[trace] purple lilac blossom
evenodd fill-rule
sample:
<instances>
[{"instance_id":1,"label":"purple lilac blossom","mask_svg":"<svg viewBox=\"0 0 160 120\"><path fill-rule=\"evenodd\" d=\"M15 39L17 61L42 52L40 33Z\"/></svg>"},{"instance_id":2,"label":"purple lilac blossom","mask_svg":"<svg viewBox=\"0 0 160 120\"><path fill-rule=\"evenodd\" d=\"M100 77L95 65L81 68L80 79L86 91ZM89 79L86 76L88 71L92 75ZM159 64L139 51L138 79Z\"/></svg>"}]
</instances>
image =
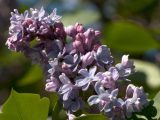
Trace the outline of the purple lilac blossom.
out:
<instances>
[{"instance_id":1,"label":"purple lilac blossom","mask_svg":"<svg viewBox=\"0 0 160 120\"><path fill-rule=\"evenodd\" d=\"M80 74L84 77L81 79L77 79L76 82L76 86L81 87L82 87L82 90L85 91L88 89L92 82L97 81L97 77L95 75L97 68L95 65L94 67L90 68L88 72L87 69L82 69L79 71L79 75Z\"/></svg>"},{"instance_id":2,"label":"purple lilac blossom","mask_svg":"<svg viewBox=\"0 0 160 120\"><path fill-rule=\"evenodd\" d=\"M63 99L64 101L68 100L69 96L70 97L72 98L73 96L73 98L77 96L78 92L77 86L73 85L67 76L63 73L61 73L63 74L59 76L59 78L62 84L59 90L59 94L62 95L63 95Z\"/></svg>"},{"instance_id":3,"label":"purple lilac blossom","mask_svg":"<svg viewBox=\"0 0 160 120\"><path fill-rule=\"evenodd\" d=\"M59 87L59 83L57 79L55 77L51 76L50 79L46 80L47 84L46 82L45 90L48 91L52 92L56 92Z\"/></svg>"},{"instance_id":4,"label":"purple lilac blossom","mask_svg":"<svg viewBox=\"0 0 160 120\"><path fill-rule=\"evenodd\" d=\"M131 84L129 84L126 90L126 95L125 99L126 97L125 105L125 109L127 117L130 117L131 116L133 112L140 112L144 107L148 105L147 95L148 94L144 93L143 87L137 87Z\"/></svg>"},{"instance_id":5,"label":"purple lilac blossom","mask_svg":"<svg viewBox=\"0 0 160 120\"><path fill-rule=\"evenodd\" d=\"M81 110L84 106L82 99L80 97L76 97L74 98L69 98L68 100L64 101L63 100L63 105L66 110L67 108L67 112L72 113L73 113L79 110L80 108Z\"/></svg>"},{"instance_id":6,"label":"purple lilac blossom","mask_svg":"<svg viewBox=\"0 0 160 120\"><path fill-rule=\"evenodd\" d=\"M118 118L120 119L124 119L123 108L124 103L122 99L118 98L117 100L118 90L119 89L115 89L112 91L104 90L106 89L102 88L102 85L100 88L98 84L95 85L97 86L95 86L97 90L96 90L98 95L93 95L88 98L88 101L89 105L98 104L99 108L101 112L103 111L107 116L113 120L117 120L116 119L118 120ZM118 113L122 113L123 114L118 114Z\"/></svg>"},{"instance_id":7,"label":"purple lilac blossom","mask_svg":"<svg viewBox=\"0 0 160 120\"><path fill-rule=\"evenodd\" d=\"M81 55L82 64L82 68L85 68L93 63L94 59L94 52L92 51L93 52L89 52L82 56Z\"/></svg>"},{"instance_id":8,"label":"purple lilac blossom","mask_svg":"<svg viewBox=\"0 0 160 120\"><path fill-rule=\"evenodd\" d=\"M101 45L103 46L100 46L95 54L95 58L97 62L98 66L104 67L104 69L107 65L108 67L113 64L114 60L113 62L113 56L112 58L111 53L109 47L108 49L106 45Z\"/></svg>"},{"instance_id":9,"label":"purple lilac blossom","mask_svg":"<svg viewBox=\"0 0 160 120\"><path fill-rule=\"evenodd\" d=\"M97 73L97 76L99 80L98 82L99 82L106 88L111 89L115 89L116 85L116 81L118 80L119 76L119 74L117 70L116 69L111 72L110 71L102 72Z\"/></svg>"},{"instance_id":10,"label":"purple lilac blossom","mask_svg":"<svg viewBox=\"0 0 160 120\"><path fill-rule=\"evenodd\" d=\"M134 70L135 67L133 63L133 61L128 59L128 55L123 55L122 58L121 63L116 64L116 66L115 66L118 70L120 74L121 77L128 76L133 73L135 72L135 68Z\"/></svg>"},{"instance_id":11,"label":"purple lilac blossom","mask_svg":"<svg viewBox=\"0 0 160 120\"><path fill-rule=\"evenodd\" d=\"M99 39L100 35L100 31L91 28L87 29L81 24L77 23L75 25L65 26L63 24L60 20L61 16L58 16L55 9L49 15L42 7L40 10L31 8L29 11L25 11L23 14L19 13L16 9L11 14L9 32L9 36L6 42L6 44L10 50L24 53L28 57L35 63L39 63L43 68L47 79L46 82L45 90L49 92L57 92L59 98L67 112L69 119L74 119L73 113L79 110L84 108L84 100L88 98L88 102L90 106L94 105L94 104L99 106L99 112L103 112L109 119L114 120L124 120L131 117L132 113L136 112L140 112L144 107L148 105L149 101L147 98L147 94L144 92L143 87L137 87L131 84L128 85L127 81L128 81L127 77L135 72L135 67L133 61L128 58L129 55L123 55L120 63L114 65L114 59L112 55L110 50L107 45L102 45ZM92 94L98 93L95 95L91 95L86 98L80 96L84 91L88 92L92 90ZM127 83L127 88L118 82L123 81ZM124 90L126 88L126 93L122 96L120 95ZM71 40L67 41L68 37ZM35 42L36 44L31 43Z\"/></svg>"}]
</instances>

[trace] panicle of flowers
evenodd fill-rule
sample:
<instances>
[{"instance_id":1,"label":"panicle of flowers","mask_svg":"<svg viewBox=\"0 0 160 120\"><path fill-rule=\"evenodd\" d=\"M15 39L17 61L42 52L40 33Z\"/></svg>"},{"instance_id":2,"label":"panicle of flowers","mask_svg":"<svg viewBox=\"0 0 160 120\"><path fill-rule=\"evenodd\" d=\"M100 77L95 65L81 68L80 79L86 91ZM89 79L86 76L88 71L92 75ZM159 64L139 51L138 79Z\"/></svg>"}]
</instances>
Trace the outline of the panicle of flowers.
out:
<instances>
[{"instance_id":1,"label":"panicle of flowers","mask_svg":"<svg viewBox=\"0 0 160 120\"><path fill-rule=\"evenodd\" d=\"M95 104L99 107L99 112L103 112L106 116L112 120L124 120L127 118L131 117L132 113L136 112L140 112L148 103L147 94L144 92L143 87L137 87L132 84L130 80L127 79L127 77L135 72L135 67L132 60L129 60L128 55L123 55L120 63L115 64L113 57L108 46L102 45L99 40L100 32L91 28L85 29L82 24L76 23L75 25L71 25L65 28L63 24L60 20L61 17L56 14L56 10L55 8L51 14L47 14L42 6L41 10L33 9L28 10L30 11L25 11L24 14L20 14L18 10L14 10L11 14L11 19L10 17L11 25L9 28L9 37L6 43L9 49L18 52L22 52L31 59L34 63L39 63L45 68L44 70L45 74L47 72L46 79L47 77L46 83L45 90L52 92L57 92L62 103L68 114L73 116L72 114L80 109L85 108L84 99L81 95L83 91L88 91L90 87L95 95L88 96L88 104L91 106ZM122 84L124 80L128 84ZM126 94L121 97L121 93Z\"/></svg>"}]
</instances>

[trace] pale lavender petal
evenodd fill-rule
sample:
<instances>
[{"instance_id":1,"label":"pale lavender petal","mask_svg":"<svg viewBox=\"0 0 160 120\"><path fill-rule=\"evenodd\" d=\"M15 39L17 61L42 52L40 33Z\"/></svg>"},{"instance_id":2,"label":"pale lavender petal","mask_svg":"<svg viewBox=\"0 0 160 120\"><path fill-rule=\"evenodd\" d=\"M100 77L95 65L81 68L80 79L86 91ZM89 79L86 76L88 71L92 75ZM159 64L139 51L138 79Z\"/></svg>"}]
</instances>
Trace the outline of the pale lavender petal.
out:
<instances>
[{"instance_id":1,"label":"pale lavender petal","mask_svg":"<svg viewBox=\"0 0 160 120\"><path fill-rule=\"evenodd\" d=\"M59 76L60 81L64 84L68 84L71 83L68 77L63 73L61 73L63 74Z\"/></svg>"},{"instance_id":2,"label":"pale lavender petal","mask_svg":"<svg viewBox=\"0 0 160 120\"><path fill-rule=\"evenodd\" d=\"M94 66L93 67L89 69L89 72L90 76L94 76L96 72L97 68L98 67Z\"/></svg>"},{"instance_id":3,"label":"pale lavender petal","mask_svg":"<svg viewBox=\"0 0 160 120\"><path fill-rule=\"evenodd\" d=\"M93 95L89 97L87 101L91 107L93 104L97 104L101 101L100 100L97 95Z\"/></svg>"},{"instance_id":4,"label":"pale lavender petal","mask_svg":"<svg viewBox=\"0 0 160 120\"><path fill-rule=\"evenodd\" d=\"M86 70L88 69L81 69L80 71L79 69L79 74L83 75L84 77L88 77L89 75L88 71Z\"/></svg>"}]
</instances>

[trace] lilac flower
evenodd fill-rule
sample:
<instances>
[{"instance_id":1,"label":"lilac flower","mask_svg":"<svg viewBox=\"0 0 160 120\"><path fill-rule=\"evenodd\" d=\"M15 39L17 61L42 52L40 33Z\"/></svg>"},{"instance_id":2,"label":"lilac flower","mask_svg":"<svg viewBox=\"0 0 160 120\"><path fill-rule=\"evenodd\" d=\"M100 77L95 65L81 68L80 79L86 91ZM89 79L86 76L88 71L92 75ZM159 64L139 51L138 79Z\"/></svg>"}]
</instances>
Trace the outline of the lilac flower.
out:
<instances>
[{"instance_id":1,"label":"lilac flower","mask_svg":"<svg viewBox=\"0 0 160 120\"><path fill-rule=\"evenodd\" d=\"M115 66L118 70L120 74L121 77L125 77L135 72L134 67L135 69L134 63L133 65L133 61L128 59L128 55L123 55L122 58L121 63L120 63Z\"/></svg>"},{"instance_id":2,"label":"lilac flower","mask_svg":"<svg viewBox=\"0 0 160 120\"><path fill-rule=\"evenodd\" d=\"M44 21L42 22L46 23L50 25L52 25L57 21L59 21L61 17L56 14L56 10L55 8L49 16L47 13L46 14L44 9L43 6L40 10L40 11L37 9L30 8L32 9L30 9L30 13L32 18L39 21Z\"/></svg>"},{"instance_id":3,"label":"lilac flower","mask_svg":"<svg viewBox=\"0 0 160 120\"><path fill-rule=\"evenodd\" d=\"M78 52L83 53L81 54L86 54L84 53L89 52L96 49L96 46L99 46L100 43L98 39L97 38L99 37L100 33L99 31L92 29L91 28L86 30L85 32L83 25L82 27L82 24L79 24L77 23L73 26L69 26L65 28L65 31L68 36L72 37L73 41L72 39L73 43L72 44L74 49Z\"/></svg>"},{"instance_id":4,"label":"lilac flower","mask_svg":"<svg viewBox=\"0 0 160 120\"><path fill-rule=\"evenodd\" d=\"M51 41L46 44L46 50L45 50L47 57L51 59L52 57L52 59L60 57L63 51L63 45L61 41L59 40L53 40L55 41Z\"/></svg>"},{"instance_id":5,"label":"lilac flower","mask_svg":"<svg viewBox=\"0 0 160 120\"><path fill-rule=\"evenodd\" d=\"M112 120L126 120L125 114L123 108L124 102L120 99L117 100L113 102L113 106L110 112L106 112L105 115Z\"/></svg>"},{"instance_id":6,"label":"lilac flower","mask_svg":"<svg viewBox=\"0 0 160 120\"><path fill-rule=\"evenodd\" d=\"M21 51L23 50L23 46L29 46L29 42L33 40L36 36L37 35L45 35L45 39L47 35L47 34L51 34L50 32L52 31L50 26L53 26L55 22L59 21L60 19L60 17L56 15L56 10L52 10L54 11L49 15L44 11L43 6L40 11L36 9L30 9L30 11L25 11L24 14L20 14L15 8L14 12L11 13L11 19L10 17L11 25L9 29L9 32L10 36L7 41L6 44L7 46L8 44L8 48L15 51Z\"/></svg>"},{"instance_id":7,"label":"lilac flower","mask_svg":"<svg viewBox=\"0 0 160 120\"><path fill-rule=\"evenodd\" d=\"M94 67L90 68L88 72L87 69L82 69L79 71L79 75L80 74L84 77L81 79L76 80L76 86L81 87L82 87L82 90L85 91L87 90L92 82L97 81L97 77L96 79L95 75L97 68L95 65Z\"/></svg>"},{"instance_id":8,"label":"lilac flower","mask_svg":"<svg viewBox=\"0 0 160 120\"><path fill-rule=\"evenodd\" d=\"M69 99L70 98L68 97L73 98L77 97L78 93L78 91L77 87L73 85L67 76L63 73L61 73L63 74L59 76L59 78L62 84L59 90L59 94L62 95L63 95L63 100L65 101Z\"/></svg>"},{"instance_id":9,"label":"lilac flower","mask_svg":"<svg viewBox=\"0 0 160 120\"><path fill-rule=\"evenodd\" d=\"M83 33L85 31L83 25L79 23L76 23L74 26L74 27L78 34L79 33Z\"/></svg>"},{"instance_id":10,"label":"lilac flower","mask_svg":"<svg viewBox=\"0 0 160 120\"><path fill-rule=\"evenodd\" d=\"M110 103L111 100L117 99L116 98L118 94L118 89L116 89L110 92L110 91L104 89L103 86L102 86L98 83L96 83L95 86L95 90L98 95L94 95L89 97L88 100L89 105L92 106L94 104L99 104L99 108L101 112L102 111L106 108L108 108L104 111L106 111L110 108L105 107Z\"/></svg>"},{"instance_id":11,"label":"lilac flower","mask_svg":"<svg viewBox=\"0 0 160 120\"><path fill-rule=\"evenodd\" d=\"M91 47L95 45L97 41L96 41L100 34L100 32L98 31L93 30L95 29L88 28L90 29L86 29L88 30L84 32L85 39L84 44L85 42L86 48L87 50L91 50L93 48Z\"/></svg>"},{"instance_id":12,"label":"lilac flower","mask_svg":"<svg viewBox=\"0 0 160 120\"><path fill-rule=\"evenodd\" d=\"M73 114L69 113L67 113L68 119L66 120L75 120L76 118L77 117Z\"/></svg>"},{"instance_id":13,"label":"lilac flower","mask_svg":"<svg viewBox=\"0 0 160 120\"><path fill-rule=\"evenodd\" d=\"M84 68L88 66L89 65L91 65L94 60L94 52L92 51L93 52L89 52L82 56L81 55L82 63L82 68Z\"/></svg>"},{"instance_id":14,"label":"lilac flower","mask_svg":"<svg viewBox=\"0 0 160 120\"><path fill-rule=\"evenodd\" d=\"M95 54L95 58L97 62L98 65L102 67L106 67L106 65L109 66L112 64L113 64L113 57L111 56L111 52L110 51L107 47L106 45L101 45L98 49L96 53Z\"/></svg>"},{"instance_id":15,"label":"lilac flower","mask_svg":"<svg viewBox=\"0 0 160 120\"><path fill-rule=\"evenodd\" d=\"M62 75L59 76L59 78L62 83L62 85L59 90L59 94L63 96L62 98L63 102L63 105L66 110L67 108L67 111L71 112L75 112L84 106L83 104L83 100L82 102L81 98L79 98L79 92L76 86L71 83L71 82L63 72Z\"/></svg>"},{"instance_id":16,"label":"lilac flower","mask_svg":"<svg viewBox=\"0 0 160 120\"><path fill-rule=\"evenodd\" d=\"M96 73L98 74L96 75L99 80L98 82L100 82L105 88L112 89L113 89L117 86L115 85L117 80L118 80L119 76L119 74L117 70L115 68L114 70L110 72L111 71L107 71L103 73L103 72Z\"/></svg>"},{"instance_id":17,"label":"lilac flower","mask_svg":"<svg viewBox=\"0 0 160 120\"><path fill-rule=\"evenodd\" d=\"M83 28L82 24L77 23L73 26L71 25L65 28L65 31L67 35L73 38L75 38L77 33L83 33L84 31L84 26Z\"/></svg>"},{"instance_id":18,"label":"lilac flower","mask_svg":"<svg viewBox=\"0 0 160 120\"><path fill-rule=\"evenodd\" d=\"M143 108L144 107L148 105L149 101L147 99L147 95L148 94L144 93L143 87L137 87L131 84L129 84L126 90L126 97L125 106L126 112L126 116L129 117L131 116L133 112L140 112Z\"/></svg>"},{"instance_id":19,"label":"lilac flower","mask_svg":"<svg viewBox=\"0 0 160 120\"><path fill-rule=\"evenodd\" d=\"M64 42L64 40L66 36L66 35L63 23L59 21L57 21L56 23L55 21L54 28L54 33L53 33L56 39L58 39Z\"/></svg>"},{"instance_id":20,"label":"lilac flower","mask_svg":"<svg viewBox=\"0 0 160 120\"><path fill-rule=\"evenodd\" d=\"M75 55L68 54L70 55L66 55L64 58L63 65L62 64L62 69L65 73L69 73L74 72L77 70L78 65L80 61L80 56L82 55L78 54L73 54Z\"/></svg>"},{"instance_id":21,"label":"lilac flower","mask_svg":"<svg viewBox=\"0 0 160 120\"><path fill-rule=\"evenodd\" d=\"M55 75L53 74L57 71L60 71L58 59L56 57L54 60L50 60L49 63L51 67L48 71L48 73L52 74L50 75Z\"/></svg>"},{"instance_id":22,"label":"lilac flower","mask_svg":"<svg viewBox=\"0 0 160 120\"><path fill-rule=\"evenodd\" d=\"M86 47L84 43L85 39L85 37L83 33L78 33L75 38L74 42L73 43L73 47L76 51L84 54L85 52L85 47Z\"/></svg>"},{"instance_id":23,"label":"lilac flower","mask_svg":"<svg viewBox=\"0 0 160 120\"><path fill-rule=\"evenodd\" d=\"M122 99L118 98L117 100L118 90L119 89L114 89L113 91L109 91L104 89L103 86L100 85L100 83L96 83L95 88L96 91L98 95L93 95L88 98L88 102L91 107L94 104L98 104L99 106L100 111L104 111L104 112L107 116L108 117L112 119L113 120L117 120L121 119L124 120L125 118L123 111L123 107L124 103Z\"/></svg>"},{"instance_id":24,"label":"lilac flower","mask_svg":"<svg viewBox=\"0 0 160 120\"><path fill-rule=\"evenodd\" d=\"M59 87L59 85L58 80L54 77L51 76L50 79L46 80L47 82L45 88L46 91L52 92L56 92Z\"/></svg>"},{"instance_id":25,"label":"lilac flower","mask_svg":"<svg viewBox=\"0 0 160 120\"><path fill-rule=\"evenodd\" d=\"M98 95L93 95L88 98L88 102L91 107L93 104L98 104L99 106L100 111L104 111L107 112L111 111L111 110L113 106L112 107L112 102L113 102L115 101L118 94L118 89L116 89L110 92L111 91L105 90L100 87L99 88L95 87L95 89L97 89L96 91Z\"/></svg>"},{"instance_id":26,"label":"lilac flower","mask_svg":"<svg viewBox=\"0 0 160 120\"><path fill-rule=\"evenodd\" d=\"M68 36L75 37L75 36L77 33L76 28L75 30L74 26L70 25L70 26L65 27L65 31Z\"/></svg>"},{"instance_id":27,"label":"lilac flower","mask_svg":"<svg viewBox=\"0 0 160 120\"><path fill-rule=\"evenodd\" d=\"M68 100L64 101L63 100L63 105L66 110L67 108L67 112L68 111L71 113L75 112L80 109L84 107L83 100L82 102L81 98L77 97L70 98L69 96Z\"/></svg>"}]
</instances>

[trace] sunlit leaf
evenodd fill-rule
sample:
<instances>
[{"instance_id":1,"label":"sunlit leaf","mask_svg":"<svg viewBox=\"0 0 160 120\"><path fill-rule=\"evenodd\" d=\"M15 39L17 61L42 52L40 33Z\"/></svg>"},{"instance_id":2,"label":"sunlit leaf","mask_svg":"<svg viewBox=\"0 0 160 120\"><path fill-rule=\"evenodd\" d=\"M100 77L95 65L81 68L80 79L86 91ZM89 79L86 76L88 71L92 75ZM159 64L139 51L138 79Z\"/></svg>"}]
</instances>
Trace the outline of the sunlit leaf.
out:
<instances>
[{"instance_id":1,"label":"sunlit leaf","mask_svg":"<svg viewBox=\"0 0 160 120\"><path fill-rule=\"evenodd\" d=\"M110 47L118 51L118 50L123 51L127 53L143 53L148 50L154 48L158 48L158 47L157 43L146 29L141 26L130 22L121 21L117 21L113 23L112 23L108 26L106 26L106 30L105 28L103 35L105 36L105 41L102 41Z\"/></svg>"},{"instance_id":2,"label":"sunlit leaf","mask_svg":"<svg viewBox=\"0 0 160 120\"><path fill-rule=\"evenodd\" d=\"M2 113L0 113L0 120L46 120L47 116L48 116L49 102L48 98L44 98L40 99L40 96L35 94L23 93L18 93L15 91L13 89L9 98L3 106L2 111Z\"/></svg>"},{"instance_id":3,"label":"sunlit leaf","mask_svg":"<svg viewBox=\"0 0 160 120\"><path fill-rule=\"evenodd\" d=\"M160 119L160 92L158 92L154 99L154 105L157 110L157 114L155 118L158 119Z\"/></svg>"},{"instance_id":4,"label":"sunlit leaf","mask_svg":"<svg viewBox=\"0 0 160 120\"><path fill-rule=\"evenodd\" d=\"M67 118L65 111L64 112L63 107L59 100L57 100L57 103L55 105L53 109L52 116L52 120L66 120Z\"/></svg>"},{"instance_id":5,"label":"sunlit leaf","mask_svg":"<svg viewBox=\"0 0 160 120\"><path fill-rule=\"evenodd\" d=\"M156 88L160 86L160 68L155 65L156 64L151 63L138 60L134 60L136 68L136 70L140 72L144 72L146 76L147 81L146 81L149 87L150 86L152 88Z\"/></svg>"}]
</instances>

